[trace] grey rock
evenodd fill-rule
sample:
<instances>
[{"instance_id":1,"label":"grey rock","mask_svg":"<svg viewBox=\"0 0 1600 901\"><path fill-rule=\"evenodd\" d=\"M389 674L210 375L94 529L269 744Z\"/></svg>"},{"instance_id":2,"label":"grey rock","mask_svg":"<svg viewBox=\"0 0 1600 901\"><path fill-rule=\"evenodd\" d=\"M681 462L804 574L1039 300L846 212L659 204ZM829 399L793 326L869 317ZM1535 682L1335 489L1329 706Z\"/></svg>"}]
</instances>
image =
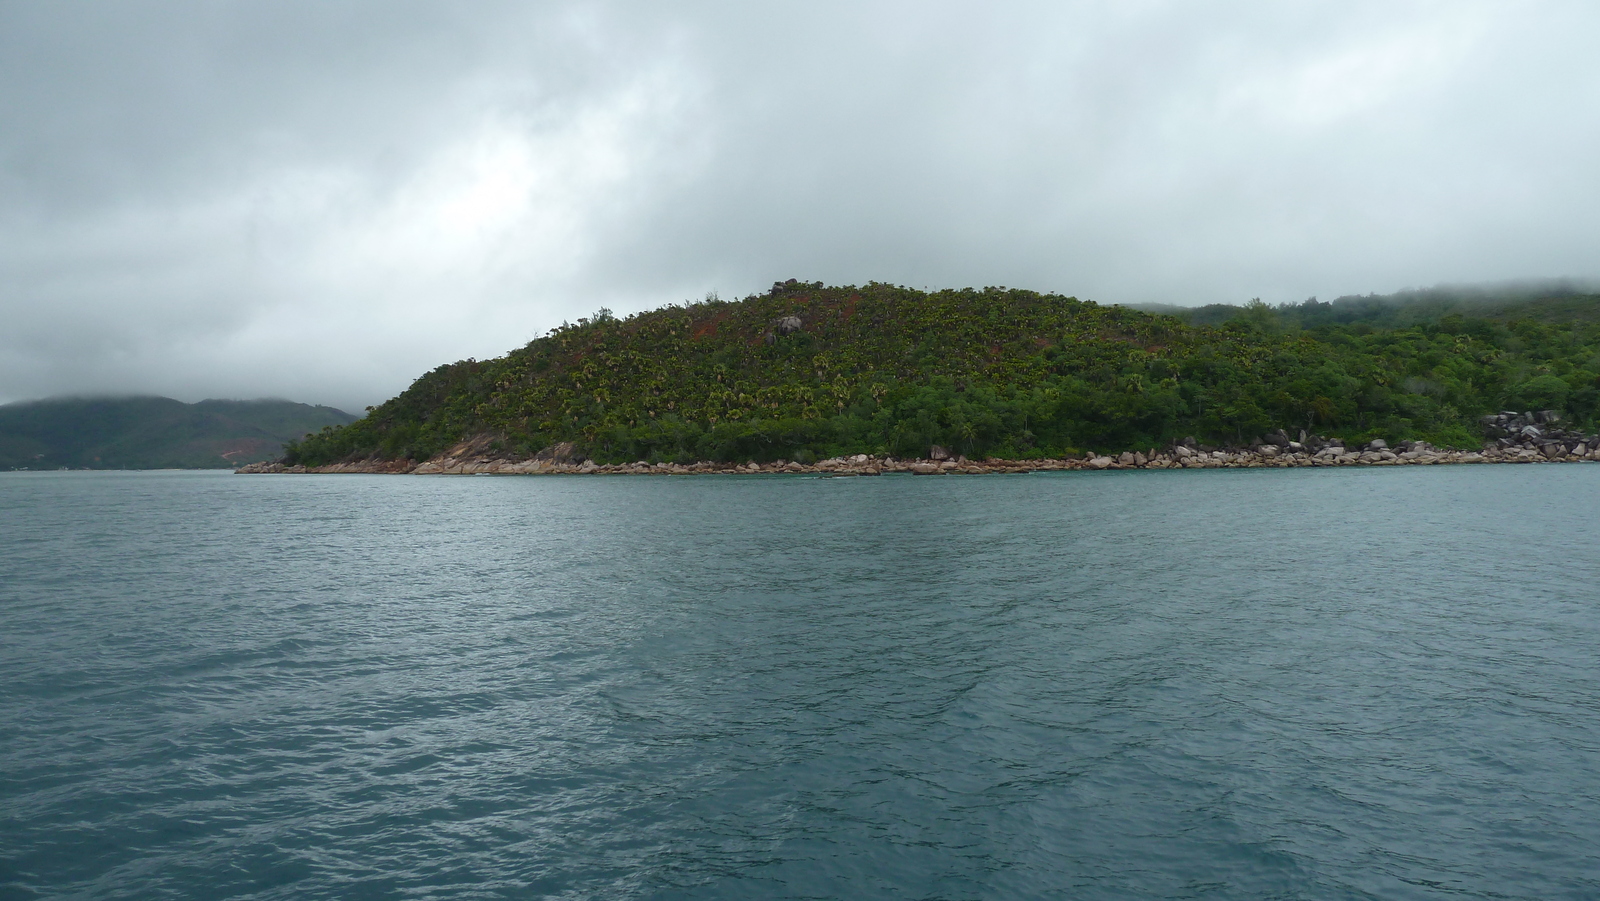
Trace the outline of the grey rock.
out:
<instances>
[{"instance_id":1,"label":"grey rock","mask_svg":"<svg viewBox=\"0 0 1600 901\"><path fill-rule=\"evenodd\" d=\"M573 463L583 458L573 442L560 442L550 445L533 456L534 461L556 463Z\"/></svg>"},{"instance_id":2,"label":"grey rock","mask_svg":"<svg viewBox=\"0 0 1600 901\"><path fill-rule=\"evenodd\" d=\"M943 461L951 458L950 452L944 447L937 445L930 446L929 459L936 461Z\"/></svg>"},{"instance_id":3,"label":"grey rock","mask_svg":"<svg viewBox=\"0 0 1600 901\"><path fill-rule=\"evenodd\" d=\"M802 322L800 318L796 316L786 316L776 322L776 331L779 336L785 336L799 332L802 326Z\"/></svg>"}]
</instances>

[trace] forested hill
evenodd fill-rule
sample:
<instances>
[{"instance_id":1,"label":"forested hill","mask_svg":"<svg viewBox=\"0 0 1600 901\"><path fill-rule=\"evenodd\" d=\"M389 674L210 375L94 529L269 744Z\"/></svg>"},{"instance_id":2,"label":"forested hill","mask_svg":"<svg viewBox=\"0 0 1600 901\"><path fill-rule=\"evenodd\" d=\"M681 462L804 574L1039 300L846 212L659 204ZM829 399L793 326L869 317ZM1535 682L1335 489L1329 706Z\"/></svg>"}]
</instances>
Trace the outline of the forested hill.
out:
<instances>
[{"instance_id":1,"label":"forested hill","mask_svg":"<svg viewBox=\"0 0 1600 901\"><path fill-rule=\"evenodd\" d=\"M1300 429L1353 440L1422 438L1442 445L1478 446L1478 416L1501 409L1557 409L1576 425L1593 424L1600 401L1600 297L1570 296L1557 317L1530 303L1479 316L1452 310L1388 328L1360 318L1303 327L1278 309L1255 302L1214 326L1193 325L1177 317L1022 290L972 289L928 293L882 284L846 288L790 281L736 303L714 299L616 319L606 312L558 329L499 359L442 365L355 424L327 430L289 447L285 462L312 465L355 460L424 460L465 439L487 436L504 454L527 454L570 440L599 462L806 459L861 452L917 457L935 443L972 457L1026 458L1160 446L1188 434L1216 444L1244 444L1272 428Z\"/></svg>"},{"instance_id":2,"label":"forested hill","mask_svg":"<svg viewBox=\"0 0 1600 901\"><path fill-rule=\"evenodd\" d=\"M353 422L355 417L334 408L274 400L237 401L208 399L191 405L166 397L104 397L96 398L62 398L0 405L0 467L11 469L89 468L93 469L224 468L281 456L287 441L327 427Z\"/></svg>"},{"instance_id":3,"label":"forested hill","mask_svg":"<svg viewBox=\"0 0 1600 901\"><path fill-rule=\"evenodd\" d=\"M1565 279L1498 286L1443 286L1402 291L1386 295L1348 295L1326 303L1313 297L1303 302L1268 306L1258 301L1243 305L1222 304L1188 307L1159 304L1134 304L1132 308L1176 317L1192 325L1221 325L1233 320L1260 320L1279 330L1311 329L1343 325L1391 329L1438 323L1450 327L1460 320L1475 319L1502 322L1524 318L1547 322L1600 322L1600 304L1596 304L1598 285Z\"/></svg>"}]
</instances>

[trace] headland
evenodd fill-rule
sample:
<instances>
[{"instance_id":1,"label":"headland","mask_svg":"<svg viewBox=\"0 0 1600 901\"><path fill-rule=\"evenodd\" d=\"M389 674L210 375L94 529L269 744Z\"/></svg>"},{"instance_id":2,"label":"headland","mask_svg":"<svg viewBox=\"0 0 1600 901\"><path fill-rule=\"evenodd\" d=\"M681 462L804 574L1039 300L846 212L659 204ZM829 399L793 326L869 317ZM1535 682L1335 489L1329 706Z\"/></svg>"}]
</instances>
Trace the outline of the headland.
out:
<instances>
[{"instance_id":1,"label":"headland","mask_svg":"<svg viewBox=\"0 0 1600 901\"><path fill-rule=\"evenodd\" d=\"M1156 313L1006 287L923 292L894 285L836 286L790 280L736 302L711 298L619 318L604 309L495 359L439 366L356 422L326 429L285 446L282 470L434 473L493 472L1010 471L1051 468L1362 465L1589 458L1600 423L1600 295L1571 291L1559 298L1411 295Z\"/></svg>"}]
</instances>

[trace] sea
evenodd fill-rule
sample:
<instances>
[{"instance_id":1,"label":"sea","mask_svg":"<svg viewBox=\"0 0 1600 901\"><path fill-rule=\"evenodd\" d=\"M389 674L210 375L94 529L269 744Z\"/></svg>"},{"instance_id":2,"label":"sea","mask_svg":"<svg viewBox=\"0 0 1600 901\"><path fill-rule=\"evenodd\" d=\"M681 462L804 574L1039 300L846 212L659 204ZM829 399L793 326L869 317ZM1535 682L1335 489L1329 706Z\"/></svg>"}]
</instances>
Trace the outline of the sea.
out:
<instances>
[{"instance_id":1,"label":"sea","mask_svg":"<svg viewBox=\"0 0 1600 901\"><path fill-rule=\"evenodd\" d=\"M1600 464L1257 470L1075 472L957 477L233 475L225 472L0 473L0 899L1595 899L1600 891Z\"/></svg>"}]
</instances>

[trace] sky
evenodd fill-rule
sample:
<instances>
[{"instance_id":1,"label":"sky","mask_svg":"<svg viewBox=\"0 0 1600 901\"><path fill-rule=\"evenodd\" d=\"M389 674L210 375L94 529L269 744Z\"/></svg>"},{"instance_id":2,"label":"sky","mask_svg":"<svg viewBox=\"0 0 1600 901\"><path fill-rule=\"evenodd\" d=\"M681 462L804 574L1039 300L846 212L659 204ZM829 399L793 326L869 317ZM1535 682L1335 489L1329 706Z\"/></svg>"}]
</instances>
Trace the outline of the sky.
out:
<instances>
[{"instance_id":1,"label":"sky","mask_svg":"<svg viewBox=\"0 0 1600 901\"><path fill-rule=\"evenodd\" d=\"M361 411L446 361L496 356L604 306L620 315L706 296L743 297L784 279L935 288L1004 285L1119 303L1272 302L1518 278L1600 278L1600 3L1583 2L1294 2L736 3L332 2L0 2L0 402L66 394L157 393L181 399L279 397Z\"/></svg>"}]
</instances>

